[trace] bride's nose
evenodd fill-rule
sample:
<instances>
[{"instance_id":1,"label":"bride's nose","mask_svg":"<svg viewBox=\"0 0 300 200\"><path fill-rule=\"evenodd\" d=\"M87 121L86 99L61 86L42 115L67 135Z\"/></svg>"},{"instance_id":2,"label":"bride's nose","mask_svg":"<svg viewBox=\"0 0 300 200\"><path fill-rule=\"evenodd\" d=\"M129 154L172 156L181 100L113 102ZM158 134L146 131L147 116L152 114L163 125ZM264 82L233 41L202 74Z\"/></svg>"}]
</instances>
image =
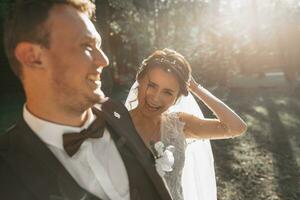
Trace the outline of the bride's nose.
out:
<instances>
[{"instance_id":1,"label":"bride's nose","mask_svg":"<svg viewBox=\"0 0 300 200\"><path fill-rule=\"evenodd\" d=\"M160 101L160 95L159 91L155 91L153 92L152 92L151 96L150 94L151 100L154 104L155 103L159 103Z\"/></svg>"}]
</instances>

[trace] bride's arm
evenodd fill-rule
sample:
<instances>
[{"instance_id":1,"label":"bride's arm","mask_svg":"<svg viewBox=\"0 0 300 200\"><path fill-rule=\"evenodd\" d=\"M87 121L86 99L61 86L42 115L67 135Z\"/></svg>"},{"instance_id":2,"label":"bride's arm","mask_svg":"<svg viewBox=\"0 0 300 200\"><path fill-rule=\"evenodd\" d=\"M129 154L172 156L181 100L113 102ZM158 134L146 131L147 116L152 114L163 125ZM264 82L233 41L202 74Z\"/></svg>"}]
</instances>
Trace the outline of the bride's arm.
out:
<instances>
[{"instance_id":1,"label":"bride's arm","mask_svg":"<svg viewBox=\"0 0 300 200\"><path fill-rule=\"evenodd\" d=\"M217 119L200 119L192 115L185 113L179 113L180 120L184 121L186 125L184 131L187 137L207 138L212 139L218 139L229 138L234 137L240 135L246 131L247 127L246 123L231 109L223 102L212 94L207 90L198 84L192 79L190 83L190 90L201 100L205 103L207 107L211 109L217 117Z\"/></svg>"}]
</instances>

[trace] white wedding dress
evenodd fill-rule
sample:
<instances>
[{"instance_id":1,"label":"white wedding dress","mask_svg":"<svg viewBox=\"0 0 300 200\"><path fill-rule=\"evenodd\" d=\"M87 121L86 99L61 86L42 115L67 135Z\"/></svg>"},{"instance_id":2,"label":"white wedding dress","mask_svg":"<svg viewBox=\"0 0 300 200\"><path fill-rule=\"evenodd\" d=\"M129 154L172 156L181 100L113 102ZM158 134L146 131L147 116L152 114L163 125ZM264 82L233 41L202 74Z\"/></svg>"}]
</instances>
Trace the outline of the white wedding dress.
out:
<instances>
[{"instance_id":1,"label":"white wedding dress","mask_svg":"<svg viewBox=\"0 0 300 200\"><path fill-rule=\"evenodd\" d=\"M162 116L160 131L161 137L161 141L167 146L171 145L175 147L173 151L174 160L173 171L165 173L164 178L166 182L172 196L174 200L183 200L182 177L183 170L185 162L185 153L187 144L185 138L183 131L185 123L180 121L177 113L164 113Z\"/></svg>"},{"instance_id":2,"label":"white wedding dress","mask_svg":"<svg viewBox=\"0 0 300 200\"><path fill-rule=\"evenodd\" d=\"M174 168L171 173L167 173L164 177L169 188L174 200L217 200L217 195L213 156L209 140L184 139L183 131L184 123L178 119L176 112L183 112L192 114L200 118L204 118L202 112L194 98L190 93L187 97L183 97L173 106L167 112L163 114L161 126L161 141L167 145L171 145L175 146L174 158L175 158ZM138 105L137 97L136 82L131 88L125 104L129 110L133 109Z\"/></svg>"}]
</instances>

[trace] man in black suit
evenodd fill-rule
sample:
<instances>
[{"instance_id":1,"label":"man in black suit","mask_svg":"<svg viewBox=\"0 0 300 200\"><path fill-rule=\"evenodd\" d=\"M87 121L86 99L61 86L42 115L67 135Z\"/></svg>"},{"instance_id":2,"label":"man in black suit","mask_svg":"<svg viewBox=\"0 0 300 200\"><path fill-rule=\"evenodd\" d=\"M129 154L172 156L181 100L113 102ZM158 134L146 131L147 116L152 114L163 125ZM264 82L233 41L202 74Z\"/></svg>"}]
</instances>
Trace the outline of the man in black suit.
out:
<instances>
[{"instance_id":1,"label":"man in black suit","mask_svg":"<svg viewBox=\"0 0 300 200\"><path fill-rule=\"evenodd\" d=\"M100 77L102 69L108 65L108 59L101 49L101 38L90 19L94 12L94 4L87 0L17 0L8 15L5 27L5 48L11 67L22 83L26 97L22 116L16 124L0 137L0 198L7 200L50 200L65 199L79 200L88 199L113 199L172 200L160 176L156 172L152 155L137 135L127 111L122 104L107 99L101 90L101 82Z\"/></svg>"}]
</instances>

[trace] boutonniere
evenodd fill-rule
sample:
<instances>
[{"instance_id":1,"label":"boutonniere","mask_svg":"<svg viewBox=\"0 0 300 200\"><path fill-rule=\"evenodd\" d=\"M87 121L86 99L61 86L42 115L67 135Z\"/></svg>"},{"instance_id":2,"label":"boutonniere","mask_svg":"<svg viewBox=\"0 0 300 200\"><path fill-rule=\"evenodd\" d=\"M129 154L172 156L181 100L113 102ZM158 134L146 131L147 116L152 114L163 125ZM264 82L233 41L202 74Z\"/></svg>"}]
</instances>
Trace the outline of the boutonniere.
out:
<instances>
[{"instance_id":1,"label":"boutonniere","mask_svg":"<svg viewBox=\"0 0 300 200\"><path fill-rule=\"evenodd\" d=\"M155 158L155 166L157 171L161 177L165 177L164 176L166 172L170 172L173 170L174 160L173 151L174 153L175 147L171 145L170 145L166 147L163 142L159 141L155 143L156 142L151 141L150 144L150 146Z\"/></svg>"}]
</instances>

